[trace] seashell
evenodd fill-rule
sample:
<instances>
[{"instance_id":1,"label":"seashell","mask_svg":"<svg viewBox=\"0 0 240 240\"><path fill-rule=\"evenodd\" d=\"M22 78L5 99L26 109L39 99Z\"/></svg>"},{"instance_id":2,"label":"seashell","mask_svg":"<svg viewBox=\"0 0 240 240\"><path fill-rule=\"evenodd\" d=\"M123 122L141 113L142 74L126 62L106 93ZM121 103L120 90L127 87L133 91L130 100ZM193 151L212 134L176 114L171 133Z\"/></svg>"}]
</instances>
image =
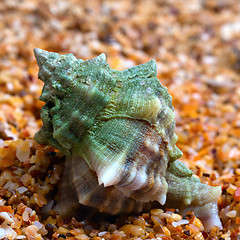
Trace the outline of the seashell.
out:
<instances>
[{"instance_id":1,"label":"seashell","mask_svg":"<svg viewBox=\"0 0 240 240\"><path fill-rule=\"evenodd\" d=\"M53 146L66 154L67 157L63 180L59 191L60 196L56 209L65 216L80 204L96 208L100 212L115 214L126 212L140 212L150 202L157 201L162 205L166 204L179 209L185 213L189 210L195 210L198 216L204 220L210 227L214 225L221 226L217 209L217 200L221 193L220 187L212 187L200 183L186 167L176 159L181 158L182 152L176 147L177 137L174 132L175 124L172 100L166 88L162 86L157 77L156 62L152 60L144 64L121 71L113 70L108 65L104 54L89 60L76 59L73 54L61 55L39 49L34 49L35 54L39 68L39 78L45 83L40 99L45 102L41 112L43 127L36 133L35 138L38 143Z\"/></svg>"}]
</instances>

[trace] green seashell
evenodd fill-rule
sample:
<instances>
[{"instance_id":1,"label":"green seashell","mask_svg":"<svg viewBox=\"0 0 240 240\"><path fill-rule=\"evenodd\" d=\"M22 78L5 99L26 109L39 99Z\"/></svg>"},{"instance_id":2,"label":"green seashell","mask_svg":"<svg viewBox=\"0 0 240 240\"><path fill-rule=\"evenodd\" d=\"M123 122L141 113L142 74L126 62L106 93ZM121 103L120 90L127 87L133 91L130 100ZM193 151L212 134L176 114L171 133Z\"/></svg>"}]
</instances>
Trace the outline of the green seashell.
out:
<instances>
[{"instance_id":1,"label":"green seashell","mask_svg":"<svg viewBox=\"0 0 240 240\"><path fill-rule=\"evenodd\" d=\"M115 214L123 212L139 211L150 202L156 201L163 204L172 202L181 209L199 209L205 207L208 211L210 205L215 207L213 220L209 221L210 225L221 225L216 209L216 202L221 190L217 188L201 184L183 164L176 160L181 157L182 153L176 146L177 138L174 132L175 123L171 97L166 88L162 86L157 77L156 61L152 60L144 64L121 71L111 69L107 63L104 54L86 61L76 59L72 54L61 55L34 48L35 54L39 68L39 78L45 83L40 99L46 103L41 111L43 126L35 135L36 141L41 144L51 145L65 153L67 157L64 178L60 190L60 199L56 208L64 214L76 206L76 201L82 204L96 208L100 211ZM205 210L203 218L210 219ZM202 211L198 211L200 218Z\"/></svg>"}]
</instances>

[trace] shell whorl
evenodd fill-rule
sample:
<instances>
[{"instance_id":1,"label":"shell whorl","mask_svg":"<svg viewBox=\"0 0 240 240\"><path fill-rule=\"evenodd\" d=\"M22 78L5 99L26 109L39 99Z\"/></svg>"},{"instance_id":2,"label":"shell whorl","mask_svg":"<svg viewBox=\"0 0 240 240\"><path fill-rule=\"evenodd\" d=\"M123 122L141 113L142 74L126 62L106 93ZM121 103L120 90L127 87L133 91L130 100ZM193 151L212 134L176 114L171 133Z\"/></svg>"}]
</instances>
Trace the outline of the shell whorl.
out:
<instances>
[{"instance_id":1,"label":"shell whorl","mask_svg":"<svg viewBox=\"0 0 240 240\"><path fill-rule=\"evenodd\" d=\"M94 59L86 61L76 59L72 54L60 55L56 53L49 52L39 49L34 49L35 54L39 68L39 77L44 83L44 88L42 93L40 99L46 103L41 111L41 115L43 122L43 126L40 131L36 134L36 138L39 143L52 145L65 153L70 153L74 143L81 141L81 136L84 134L85 130L90 128L95 120L95 118L106 105L108 103L109 99L107 92L113 88L115 80L104 74L109 67L104 61L106 55L103 54ZM99 80L98 79L100 75L105 76Z\"/></svg>"}]
</instances>

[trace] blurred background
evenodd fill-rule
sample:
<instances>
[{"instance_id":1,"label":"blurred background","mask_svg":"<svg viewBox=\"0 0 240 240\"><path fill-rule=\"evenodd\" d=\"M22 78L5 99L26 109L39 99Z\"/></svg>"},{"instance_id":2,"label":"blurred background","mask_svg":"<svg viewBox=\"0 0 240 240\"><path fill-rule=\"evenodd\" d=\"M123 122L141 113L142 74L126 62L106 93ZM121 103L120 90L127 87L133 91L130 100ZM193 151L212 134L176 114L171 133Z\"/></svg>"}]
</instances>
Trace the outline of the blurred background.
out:
<instances>
[{"instance_id":1,"label":"blurred background","mask_svg":"<svg viewBox=\"0 0 240 240\"><path fill-rule=\"evenodd\" d=\"M239 147L240 127L240 37L240 2L235 0L122 0L114 1L92 0L1 0L0 9L0 135L2 140L31 137L40 128L41 122L39 113L43 103L38 100L41 93L42 83L37 79L38 68L33 55L33 48L37 47L50 51L61 53L67 53L71 52L78 58L87 59L95 57L103 52L107 54L107 60L111 68L121 70L156 58L158 68L158 77L161 83L166 86L173 97L177 124L176 131L179 137L178 145L184 153L182 160L197 172L215 170L217 175L240 167L240 151Z\"/></svg>"}]
</instances>

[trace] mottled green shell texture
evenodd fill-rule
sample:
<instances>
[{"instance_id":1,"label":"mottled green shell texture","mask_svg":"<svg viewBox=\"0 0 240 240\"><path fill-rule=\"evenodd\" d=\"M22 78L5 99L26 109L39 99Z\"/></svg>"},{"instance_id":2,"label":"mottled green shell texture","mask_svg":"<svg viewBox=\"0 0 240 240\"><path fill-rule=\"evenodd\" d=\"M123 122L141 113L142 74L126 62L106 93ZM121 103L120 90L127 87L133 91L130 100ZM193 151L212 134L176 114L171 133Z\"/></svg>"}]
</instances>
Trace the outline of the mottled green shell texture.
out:
<instances>
[{"instance_id":1,"label":"mottled green shell texture","mask_svg":"<svg viewBox=\"0 0 240 240\"><path fill-rule=\"evenodd\" d=\"M76 58L71 54L62 55L38 49L34 49L35 54L39 68L39 78L45 83L40 100L46 102L41 111L43 127L36 133L35 138L38 143L53 146L67 155L65 171L59 192L59 199L56 208L61 214L65 215L80 203L97 209L101 212L116 214L124 212L140 212L147 203L154 201L172 206L183 211L194 210L210 227L214 225L221 226L217 208L217 199L221 193L221 188L201 184L183 164L177 160L183 154L176 146L177 137L174 132L175 123L171 97L166 88L162 86L157 77L156 61L152 60L144 64L121 71L111 69L107 63L105 55L101 54L96 58L84 61Z\"/></svg>"}]
</instances>

